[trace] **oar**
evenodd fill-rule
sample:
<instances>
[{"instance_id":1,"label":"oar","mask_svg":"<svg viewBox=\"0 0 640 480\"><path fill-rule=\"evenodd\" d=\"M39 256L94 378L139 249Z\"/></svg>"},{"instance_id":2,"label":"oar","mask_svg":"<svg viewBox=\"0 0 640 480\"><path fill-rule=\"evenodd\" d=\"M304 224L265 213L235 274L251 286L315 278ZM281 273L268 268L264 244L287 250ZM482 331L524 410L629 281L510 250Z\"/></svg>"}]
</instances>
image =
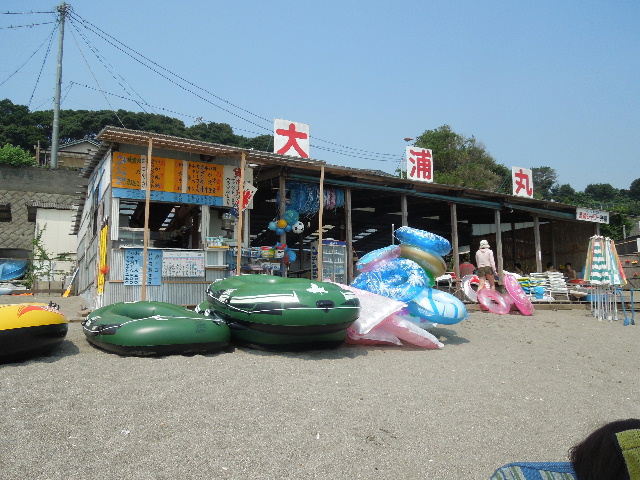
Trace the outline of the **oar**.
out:
<instances>
[{"instance_id":1,"label":"oar","mask_svg":"<svg viewBox=\"0 0 640 480\"><path fill-rule=\"evenodd\" d=\"M73 283L79 270L79 266L75 271L68 286L68 287L62 296L64 297L68 297L70 295Z\"/></svg>"}]
</instances>

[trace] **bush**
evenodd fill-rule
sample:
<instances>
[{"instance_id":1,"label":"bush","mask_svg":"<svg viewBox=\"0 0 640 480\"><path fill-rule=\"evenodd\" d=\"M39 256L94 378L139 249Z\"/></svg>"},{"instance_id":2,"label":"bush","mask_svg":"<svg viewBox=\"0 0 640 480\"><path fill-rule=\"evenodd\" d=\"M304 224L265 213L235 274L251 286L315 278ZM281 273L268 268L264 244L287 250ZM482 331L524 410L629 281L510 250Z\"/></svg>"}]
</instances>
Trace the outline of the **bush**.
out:
<instances>
[{"instance_id":1,"label":"bush","mask_svg":"<svg viewBox=\"0 0 640 480\"><path fill-rule=\"evenodd\" d=\"M0 148L0 164L5 164L17 166L36 166L37 164L35 158L30 155L30 153L19 147L15 147L7 143L4 147Z\"/></svg>"}]
</instances>

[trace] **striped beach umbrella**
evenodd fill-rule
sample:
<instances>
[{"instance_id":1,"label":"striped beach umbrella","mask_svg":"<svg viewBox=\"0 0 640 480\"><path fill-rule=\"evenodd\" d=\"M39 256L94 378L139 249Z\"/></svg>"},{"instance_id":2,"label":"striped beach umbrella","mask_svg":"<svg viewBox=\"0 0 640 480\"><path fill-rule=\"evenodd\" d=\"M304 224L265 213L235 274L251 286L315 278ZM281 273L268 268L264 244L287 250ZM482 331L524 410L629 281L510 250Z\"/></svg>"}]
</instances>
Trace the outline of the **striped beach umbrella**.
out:
<instances>
[{"instance_id":1,"label":"striped beach umbrella","mask_svg":"<svg viewBox=\"0 0 640 480\"><path fill-rule=\"evenodd\" d=\"M611 273L607 265L607 257L605 254L605 250L606 246L605 237L599 236L592 236L590 240L585 270L585 280L594 285L607 285L611 284Z\"/></svg>"}]
</instances>

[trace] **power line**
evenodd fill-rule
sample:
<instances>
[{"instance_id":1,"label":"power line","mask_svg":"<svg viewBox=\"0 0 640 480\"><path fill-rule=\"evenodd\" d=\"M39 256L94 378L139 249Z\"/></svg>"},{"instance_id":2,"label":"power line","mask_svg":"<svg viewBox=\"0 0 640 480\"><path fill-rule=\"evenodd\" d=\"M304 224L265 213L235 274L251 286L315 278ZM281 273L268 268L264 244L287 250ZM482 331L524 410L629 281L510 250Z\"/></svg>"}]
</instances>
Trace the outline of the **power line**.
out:
<instances>
[{"instance_id":1,"label":"power line","mask_svg":"<svg viewBox=\"0 0 640 480\"><path fill-rule=\"evenodd\" d=\"M44 59L37 77L35 85L28 103L27 105L28 107L33 99L33 98L40 79L49 54L54 37L54 34L57 29L57 26L50 35L50 39L49 44L46 51Z\"/></svg>"},{"instance_id":2,"label":"power line","mask_svg":"<svg viewBox=\"0 0 640 480\"><path fill-rule=\"evenodd\" d=\"M45 44L48 40L51 42L54 34L57 29L57 26L53 28L53 29L49 35L42 43L29 57L24 63L3 81L0 85L1 87L5 83L21 70Z\"/></svg>"},{"instance_id":3,"label":"power line","mask_svg":"<svg viewBox=\"0 0 640 480\"><path fill-rule=\"evenodd\" d=\"M12 25L4 27L0 27L0 29L8 29L27 28L31 28L37 26L46 25L55 23L57 22L46 22L42 23L38 23L23 25Z\"/></svg>"}]
</instances>

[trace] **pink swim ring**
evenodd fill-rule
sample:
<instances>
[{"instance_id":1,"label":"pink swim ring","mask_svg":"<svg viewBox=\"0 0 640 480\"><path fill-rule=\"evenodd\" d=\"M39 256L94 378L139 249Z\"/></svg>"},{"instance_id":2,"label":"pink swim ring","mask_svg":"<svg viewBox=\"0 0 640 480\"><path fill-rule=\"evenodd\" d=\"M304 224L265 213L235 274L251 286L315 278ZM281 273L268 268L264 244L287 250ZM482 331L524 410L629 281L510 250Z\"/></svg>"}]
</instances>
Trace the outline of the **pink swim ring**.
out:
<instances>
[{"instance_id":1,"label":"pink swim ring","mask_svg":"<svg viewBox=\"0 0 640 480\"><path fill-rule=\"evenodd\" d=\"M503 296L495 290L487 289L484 288L479 290L477 296L479 303L491 312L498 314L507 314L510 310L510 306Z\"/></svg>"},{"instance_id":2,"label":"pink swim ring","mask_svg":"<svg viewBox=\"0 0 640 480\"><path fill-rule=\"evenodd\" d=\"M533 315L534 311L534 307L522 288L519 282L513 275L505 274L504 277L504 285L514 302L522 314L527 315Z\"/></svg>"}]
</instances>

